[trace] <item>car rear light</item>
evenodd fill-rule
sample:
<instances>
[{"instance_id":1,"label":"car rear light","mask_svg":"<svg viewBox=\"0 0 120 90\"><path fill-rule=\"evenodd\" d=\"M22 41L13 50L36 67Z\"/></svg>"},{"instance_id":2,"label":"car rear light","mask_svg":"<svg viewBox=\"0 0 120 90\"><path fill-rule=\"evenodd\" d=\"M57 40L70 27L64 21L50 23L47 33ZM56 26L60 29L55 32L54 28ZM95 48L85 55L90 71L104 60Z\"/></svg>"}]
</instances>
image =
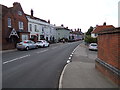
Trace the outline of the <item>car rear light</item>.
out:
<instances>
[{"instance_id":1,"label":"car rear light","mask_svg":"<svg viewBox=\"0 0 120 90\"><path fill-rule=\"evenodd\" d=\"M27 43L25 40L24 43Z\"/></svg>"}]
</instances>

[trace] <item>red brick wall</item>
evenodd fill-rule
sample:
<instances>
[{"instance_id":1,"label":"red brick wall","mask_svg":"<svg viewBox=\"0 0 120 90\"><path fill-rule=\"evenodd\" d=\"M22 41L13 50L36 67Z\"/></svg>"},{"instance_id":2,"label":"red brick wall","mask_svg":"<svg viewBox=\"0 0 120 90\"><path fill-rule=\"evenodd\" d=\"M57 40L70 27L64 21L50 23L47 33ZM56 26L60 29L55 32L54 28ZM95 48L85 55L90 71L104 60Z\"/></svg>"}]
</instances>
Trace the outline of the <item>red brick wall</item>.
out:
<instances>
[{"instance_id":1,"label":"red brick wall","mask_svg":"<svg viewBox=\"0 0 120 90\"><path fill-rule=\"evenodd\" d=\"M111 71L100 64L96 62L96 69L103 73L103 75L104 75L109 79L111 80L118 85L120 85L120 77L119 76L115 74Z\"/></svg>"},{"instance_id":2,"label":"red brick wall","mask_svg":"<svg viewBox=\"0 0 120 90\"><path fill-rule=\"evenodd\" d=\"M98 70L104 74L104 75L115 83L120 86L120 78L119 74L116 73L116 69L119 70L120 70L120 28L116 28L116 29L109 31L111 30L100 32L98 35L98 59L96 59L95 65L97 70ZM115 69L110 69L111 67L112 65L112 68L117 68ZM99 63L102 62L104 63ZM107 66L104 65L106 64Z\"/></svg>"},{"instance_id":3,"label":"red brick wall","mask_svg":"<svg viewBox=\"0 0 120 90\"><path fill-rule=\"evenodd\" d=\"M120 39L120 33L116 33L112 34L107 34L99 35L98 38L98 58L100 58L100 59L105 61L107 63L115 67L120 69L120 65L119 67L118 62L120 63L120 47L119 49L120 45L120 42L119 44L120 41L119 42Z\"/></svg>"},{"instance_id":4,"label":"red brick wall","mask_svg":"<svg viewBox=\"0 0 120 90\"><path fill-rule=\"evenodd\" d=\"M28 30L28 22L26 17L24 13L20 4L19 3L14 5L13 6L10 11L7 7L3 6L2 9L2 14L3 12L2 19L2 47L3 51L5 49L11 49L15 48L15 43L9 43L6 39L7 37L8 39L11 31L9 27L8 29L8 17L12 18L11 19L12 27L13 28L17 31L19 30L19 26L18 23L19 21L23 22L23 32L27 32ZM18 11L22 11L22 16L18 15ZM20 37L19 40L21 40L21 36L18 37Z\"/></svg>"},{"instance_id":5,"label":"red brick wall","mask_svg":"<svg viewBox=\"0 0 120 90\"><path fill-rule=\"evenodd\" d=\"M4 16L2 18L2 49L11 49L15 48L13 43L8 43L6 40L6 38L8 38L10 33L10 29L8 27L8 17L10 17L12 21L12 27L14 27L13 19L14 21L14 19L11 13L9 12ZM4 11L3 10L3 12L4 12Z\"/></svg>"},{"instance_id":6,"label":"red brick wall","mask_svg":"<svg viewBox=\"0 0 120 90\"><path fill-rule=\"evenodd\" d=\"M22 21L24 25L23 24L24 28L24 31L28 31L28 22L26 17L20 5L15 5L12 11L12 13L14 17L14 22L13 20L14 28L17 30L19 30L18 23L20 21ZM18 15L18 11L22 11L23 15L22 13L22 16Z\"/></svg>"}]
</instances>

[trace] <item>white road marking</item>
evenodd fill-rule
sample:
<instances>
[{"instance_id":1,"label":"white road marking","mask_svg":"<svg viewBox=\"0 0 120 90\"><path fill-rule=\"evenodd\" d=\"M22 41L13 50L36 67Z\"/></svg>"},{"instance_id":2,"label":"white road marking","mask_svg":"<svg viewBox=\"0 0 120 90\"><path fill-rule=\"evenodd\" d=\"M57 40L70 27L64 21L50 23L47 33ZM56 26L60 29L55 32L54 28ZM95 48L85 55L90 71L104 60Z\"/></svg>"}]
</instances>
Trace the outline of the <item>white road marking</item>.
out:
<instances>
[{"instance_id":1,"label":"white road marking","mask_svg":"<svg viewBox=\"0 0 120 90\"><path fill-rule=\"evenodd\" d=\"M61 90L62 87L63 89L62 85L63 77L66 67L70 64L68 62L67 66L66 64L60 76L59 83L59 90Z\"/></svg>"},{"instance_id":2,"label":"white road marking","mask_svg":"<svg viewBox=\"0 0 120 90\"><path fill-rule=\"evenodd\" d=\"M38 54L48 51L48 49L38 52L35 52Z\"/></svg>"},{"instance_id":3,"label":"white road marking","mask_svg":"<svg viewBox=\"0 0 120 90\"><path fill-rule=\"evenodd\" d=\"M56 47L51 48L54 49L58 47Z\"/></svg>"},{"instance_id":4,"label":"white road marking","mask_svg":"<svg viewBox=\"0 0 120 90\"><path fill-rule=\"evenodd\" d=\"M2 63L5 64L18 60L29 56L31 55L27 55L17 58L4 62Z\"/></svg>"},{"instance_id":5,"label":"white road marking","mask_svg":"<svg viewBox=\"0 0 120 90\"><path fill-rule=\"evenodd\" d=\"M69 57L69 61L71 58L72 57Z\"/></svg>"},{"instance_id":6,"label":"white road marking","mask_svg":"<svg viewBox=\"0 0 120 90\"><path fill-rule=\"evenodd\" d=\"M72 43L67 43L70 44L74 44Z\"/></svg>"},{"instance_id":7,"label":"white road marking","mask_svg":"<svg viewBox=\"0 0 120 90\"><path fill-rule=\"evenodd\" d=\"M72 54L69 56L72 57Z\"/></svg>"},{"instance_id":8,"label":"white road marking","mask_svg":"<svg viewBox=\"0 0 120 90\"><path fill-rule=\"evenodd\" d=\"M70 60L67 60L67 64L70 63Z\"/></svg>"},{"instance_id":9,"label":"white road marking","mask_svg":"<svg viewBox=\"0 0 120 90\"><path fill-rule=\"evenodd\" d=\"M41 53L44 52L48 51L48 49L41 51Z\"/></svg>"}]
</instances>

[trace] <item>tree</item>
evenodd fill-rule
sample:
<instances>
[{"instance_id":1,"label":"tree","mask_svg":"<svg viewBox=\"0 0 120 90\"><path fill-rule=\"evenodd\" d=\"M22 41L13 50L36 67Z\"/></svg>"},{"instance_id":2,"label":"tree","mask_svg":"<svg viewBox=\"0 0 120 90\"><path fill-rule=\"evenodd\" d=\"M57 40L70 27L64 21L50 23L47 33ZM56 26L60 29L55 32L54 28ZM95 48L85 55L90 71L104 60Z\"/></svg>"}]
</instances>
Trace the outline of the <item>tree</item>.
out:
<instances>
[{"instance_id":1,"label":"tree","mask_svg":"<svg viewBox=\"0 0 120 90\"><path fill-rule=\"evenodd\" d=\"M86 35L91 35L92 30L93 32L93 27L91 25L90 27L86 33Z\"/></svg>"},{"instance_id":2,"label":"tree","mask_svg":"<svg viewBox=\"0 0 120 90\"><path fill-rule=\"evenodd\" d=\"M92 38L90 35L86 35L85 38L85 42L88 43L97 43L97 38Z\"/></svg>"}]
</instances>

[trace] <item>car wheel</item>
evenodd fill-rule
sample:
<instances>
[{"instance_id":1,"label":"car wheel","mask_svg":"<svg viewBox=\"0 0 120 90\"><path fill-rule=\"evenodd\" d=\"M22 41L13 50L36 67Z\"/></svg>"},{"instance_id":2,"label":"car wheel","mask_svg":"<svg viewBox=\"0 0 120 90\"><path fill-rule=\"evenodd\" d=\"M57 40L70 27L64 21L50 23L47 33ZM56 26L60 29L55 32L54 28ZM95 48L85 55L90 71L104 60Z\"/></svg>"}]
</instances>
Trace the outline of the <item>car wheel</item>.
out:
<instances>
[{"instance_id":1,"label":"car wheel","mask_svg":"<svg viewBox=\"0 0 120 90\"><path fill-rule=\"evenodd\" d=\"M29 49L28 45L26 48L27 52Z\"/></svg>"},{"instance_id":2,"label":"car wheel","mask_svg":"<svg viewBox=\"0 0 120 90\"><path fill-rule=\"evenodd\" d=\"M19 51L20 51L20 49L16 49Z\"/></svg>"},{"instance_id":3,"label":"car wheel","mask_svg":"<svg viewBox=\"0 0 120 90\"><path fill-rule=\"evenodd\" d=\"M45 45L42 46L45 47Z\"/></svg>"},{"instance_id":4,"label":"car wheel","mask_svg":"<svg viewBox=\"0 0 120 90\"><path fill-rule=\"evenodd\" d=\"M36 46L36 49L38 49L38 46Z\"/></svg>"}]
</instances>

